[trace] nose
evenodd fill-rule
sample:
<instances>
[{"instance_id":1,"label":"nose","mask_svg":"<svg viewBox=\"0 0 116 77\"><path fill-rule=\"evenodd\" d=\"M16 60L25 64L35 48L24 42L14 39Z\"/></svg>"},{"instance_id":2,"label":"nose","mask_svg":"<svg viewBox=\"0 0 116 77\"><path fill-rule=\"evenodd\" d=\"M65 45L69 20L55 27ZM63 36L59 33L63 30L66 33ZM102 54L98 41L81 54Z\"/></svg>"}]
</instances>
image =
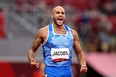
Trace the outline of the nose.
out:
<instances>
[{"instance_id":1,"label":"nose","mask_svg":"<svg viewBox=\"0 0 116 77\"><path fill-rule=\"evenodd\" d=\"M59 16L62 16L61 12L60 14L59 12Z\"/></svg>"},{"instance_id":2,"label":"nose","mask_svg":"<svg viewBox=\"0 0 116 77\"><path fill-rule=\"evenodd\" d=\"M61 13L59 13L59 16L63 16L63 14Z\"/></svg>"}]
</instances>

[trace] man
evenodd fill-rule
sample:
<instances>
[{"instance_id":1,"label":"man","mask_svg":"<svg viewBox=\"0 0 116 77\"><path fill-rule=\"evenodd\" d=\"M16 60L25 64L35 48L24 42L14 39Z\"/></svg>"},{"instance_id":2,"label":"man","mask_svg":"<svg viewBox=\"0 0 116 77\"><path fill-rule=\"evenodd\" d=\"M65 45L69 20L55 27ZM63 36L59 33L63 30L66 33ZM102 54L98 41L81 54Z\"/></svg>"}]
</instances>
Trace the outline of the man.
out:
<instances>
[{"instance_id":1,"label":"man","mask_svg":"<svg viewBox=\"0 0 116 77\"><path fill-rule=\"evenodd\" d=\"M37 66L35 67L39 68L39 63L36 62L34 58L34 54L41 43L42 45L43 54L45 67L44 69L44 73L45 77L72 77L71 69L70 65L71 65L72 54L73 48L77 56L77 58L81 66L80 71L80 72L85 73L87 72L86 60L79 43L79 39L76 31L75 31L64 24L65 18L65 12L64 8L60 6L56 6L52 11L52 15L51 16L53 20L53 23L38 30L35 36L35 38L32 44L32 46L29 50L28 54L28 58L30 62L31 66Z\"/></svg>"}]
</instances>

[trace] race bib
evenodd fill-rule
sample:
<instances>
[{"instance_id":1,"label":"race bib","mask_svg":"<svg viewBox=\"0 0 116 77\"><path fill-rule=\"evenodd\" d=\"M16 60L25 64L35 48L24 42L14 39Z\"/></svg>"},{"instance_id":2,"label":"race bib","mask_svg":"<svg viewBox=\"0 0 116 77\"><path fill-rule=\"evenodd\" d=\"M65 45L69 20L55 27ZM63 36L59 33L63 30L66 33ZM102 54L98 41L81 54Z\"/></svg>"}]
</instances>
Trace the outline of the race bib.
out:
<instances>
[{"instance_id":1,"label":"race bib","mask_svg":"<svg viewBox=\"0 0 116 77\"><path fill-rule=\"evenodd\" d=\"M51 51L51 57L54 62L60 62L66 60L70 59L69 58L69 49L67 48L62 48L58 49L56 48L52 48Z\"/></svg>"}]
</instances>

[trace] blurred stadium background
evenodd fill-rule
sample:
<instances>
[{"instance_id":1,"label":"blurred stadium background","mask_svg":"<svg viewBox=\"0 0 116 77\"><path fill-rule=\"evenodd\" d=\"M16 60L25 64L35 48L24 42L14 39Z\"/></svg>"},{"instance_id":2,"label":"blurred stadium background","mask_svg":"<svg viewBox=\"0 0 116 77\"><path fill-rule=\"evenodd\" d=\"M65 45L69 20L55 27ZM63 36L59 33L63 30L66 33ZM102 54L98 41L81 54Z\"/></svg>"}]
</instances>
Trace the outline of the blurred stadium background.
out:
<instances>
[{"instance_id":1,"label":"blurred stadium background","mask_svg":"<svg viewBox=\"0 0 116 77\"><path fill-rule=\"evenodd\" d=\"M0 0L0 77L42 77L40 74L41 69L37 70L38 69L32 69L29 64L27 58L27 52L29 48L30 47L36 31L37 29L47 25L49 22L50 24L52 20L50 16L51 16L51 11L53 7L57 5L61 5L65 8L66 12L66 18L67 16L66 23L68 25L74 29L78 32L80 38L80 42L87 59L88 70L87 74L83 75L79 73L79 65L74 54L73 58L73 62L72 66L73 72L74 77L116 77L116 0ZM36 56L37 61L42 61L41 47L39 47Z\"/></svg>"}]
</instances>

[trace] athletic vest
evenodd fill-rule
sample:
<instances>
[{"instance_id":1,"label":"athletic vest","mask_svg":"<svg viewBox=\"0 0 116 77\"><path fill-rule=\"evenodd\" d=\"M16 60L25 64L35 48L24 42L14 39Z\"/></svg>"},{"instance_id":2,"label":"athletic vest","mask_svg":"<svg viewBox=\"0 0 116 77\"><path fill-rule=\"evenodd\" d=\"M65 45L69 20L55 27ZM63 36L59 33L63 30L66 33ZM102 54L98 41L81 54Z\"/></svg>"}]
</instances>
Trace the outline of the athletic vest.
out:
<instances>
[{"instance_id":1,"label":"athletic vest","mask_svg":"<svg viewBox=\"0 0 116 77\"><path fill-rule=\"evenodd\" d=\"M72 63L71 59L72 59L73 43L73 38L68 26L64 25L64 29L66 30L66 34L62 35L63 34L55 34L54 31L53 26L54 25L50 24L48 26L48 34L46 42L42 45L43 55L43 57L45 65L50 66L57 66L55 67L64 66L70 66L71 62Z\"/></svg>"}]
</instances>

